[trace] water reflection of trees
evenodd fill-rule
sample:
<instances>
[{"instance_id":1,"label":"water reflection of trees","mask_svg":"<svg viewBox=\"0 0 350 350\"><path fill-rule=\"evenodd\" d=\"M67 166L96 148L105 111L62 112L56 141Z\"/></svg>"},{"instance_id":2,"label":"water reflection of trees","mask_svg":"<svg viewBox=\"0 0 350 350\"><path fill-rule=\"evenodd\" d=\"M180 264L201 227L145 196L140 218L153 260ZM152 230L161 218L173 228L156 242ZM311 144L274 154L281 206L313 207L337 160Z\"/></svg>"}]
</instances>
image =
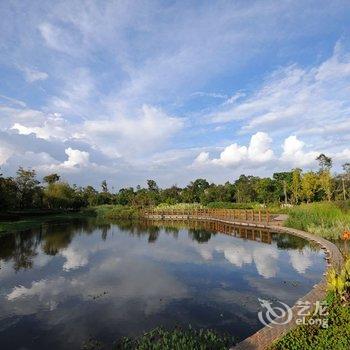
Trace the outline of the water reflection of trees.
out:
<instances>
[{"instance_id":1,"label":"water reflection of trees","mask_svg":"<svg viewBox=\"0 0 350 350\"><path fill-rule=\"evenodd\" d=\"M33 267L33 260L38 254L39 247L46 255L54 256L69 246L76 235L89 235L100 229L102 239L106 239L108 232L110 229L110 224L106 223L97 223L93 220L71 220L65 223L59 222L44 223L40 228L26 230L6 235L0 236L0 261L7 262L12 260L14 270L29 269Z\"/></svg>"},{"instance_id":2,"label":"water reflection of trees","mask_svg":"<svg viewBox=\"0 0 350 350\"><path fill-rule=\"evenodd\" d=\"M40 243L40 234L39 236L30 230L26 230L15 234L0 236L0 260L5 262L13 260L13 267L15 271L22 269L32 268L33 264L33 260L37 253L37 248Z\"/></svg>"},{"instance_id":3,"label":"water reflection of trees","mask_svg":"<svg viewBox=\"0 0 350 350\"><path fill-rule=\"evenodd\" d=\"M216 232L210 232L204 229L189 229L188 233L190 238L193 240L198 242L199 243L204 243L208 242L215 233Z\"/></svg>"},{"instance_id":4,"label":"water reflection of trees","mask_svg":"<svg viewBox=\"0 0 350 350\"><path fill-rule=\"evenodd\" d=\"M8 235L0 236L0 261L6 262L13 261L13 268L17 271L21 269L29 269L33 267L33 260L37 256L39 248L47 255L54 256L68 247L75 236L84 235L89 235L100 231L102 240L108 240L108 234L113 232L113 226L117 227L118 231L133 236L142 237L146 237L149 243L153 243L157 241L161 231L177 240L180 230L186 229L190 238L199 243L203 243L207 242L218 232L233 235L239 238L253 240L268 244L275 243L279 249L297 249L302 250L305 246L309 246L313 251L319 249L307 241L301 238L286 234L276 233L272 233L268 230L245 228L217 222L201 221L181 221L177 220L169 221L154 220L126 221L120 221L112 223L92 218L85 220L72 220L65 223L59 222L45 223L40 228L23 231Z\"/></svg>"},{"instance_id":5,"label":"water reflection of trees","mask_svg":"<svg viewBox=\"0 0 350 350\"><path fill-rule=\"evenodd\" d=\"M277 247L281 249L297 249L302 250L305 246L309 246L312 249L318 250L318 247L313 245L305 239L288 234L278 233L274 233L267 229L253 228L246 227L214 221L186 220L145 220L143 225L145 231L148 228L156 226L163 229L166 232L178 232L182 229L187 229L190 238L199 243L203 243L208 242L217 232L233 235L239 238L257 241L264 243L271 244L272 242L276 243Z\"/></svg>"},{"instance_id":6,"label":"water reflection of trees","mask_svg":"<svg viewBox=\"0 0 350 350\"><path fill-rule=\"evenodd\" d=\"M305 246L309 246L312 249L316 249L316 250L320 249L316 247L311 244L306 240L302 238L288 234L280 233L276 233L272 234L272 241L276 243L277 247L284 250L294 249L303 250Z\"/></svg>"}]
</instances>

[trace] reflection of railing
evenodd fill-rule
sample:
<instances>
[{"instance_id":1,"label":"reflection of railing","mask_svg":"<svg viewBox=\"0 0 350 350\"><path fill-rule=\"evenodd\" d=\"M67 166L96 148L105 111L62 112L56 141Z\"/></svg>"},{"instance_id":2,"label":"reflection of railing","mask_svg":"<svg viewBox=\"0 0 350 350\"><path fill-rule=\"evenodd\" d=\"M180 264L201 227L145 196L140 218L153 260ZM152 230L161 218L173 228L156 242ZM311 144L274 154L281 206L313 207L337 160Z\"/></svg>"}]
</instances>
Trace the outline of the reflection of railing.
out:
<instances>
[{"instance_id":1,"label":"reflection of railing","mask_svg":"<svg viewBox=\"0 0 350 350\"><path fill-rule=\"evenodd\" d=\"M147 220L147 223L156 226L176 227L177 228L184 227L197 230L202 229L231 235L239 238L251 240L269 244L271 244L272 239L270 230L266 229L254 228L249 228L241 226L234 225L229 223L225 223L218 221L198 221L192 220L188 221L180 220L175 220L167 219L166 221L162 220L150 219L152 220Z\"/></svg>"},{"instance_id":2,"label":"reflection of railing","mask_svg":"<svg viewBox=\"0 0 350 350\"><path fill-rule=\"evenodd\" d=\"M268 210L258 210L226 209L211 209L208 208L204 209L169 209L165 210L155 209L147 209L142 211L142 215L149 218L154 217L166 218L167 217L177 217L181 218L185 217L190 218L190 217L201 218L223 219L231 221L246 222L251 222L269 224L271 220L271 216Z\"/></svg>"}]
</instances>

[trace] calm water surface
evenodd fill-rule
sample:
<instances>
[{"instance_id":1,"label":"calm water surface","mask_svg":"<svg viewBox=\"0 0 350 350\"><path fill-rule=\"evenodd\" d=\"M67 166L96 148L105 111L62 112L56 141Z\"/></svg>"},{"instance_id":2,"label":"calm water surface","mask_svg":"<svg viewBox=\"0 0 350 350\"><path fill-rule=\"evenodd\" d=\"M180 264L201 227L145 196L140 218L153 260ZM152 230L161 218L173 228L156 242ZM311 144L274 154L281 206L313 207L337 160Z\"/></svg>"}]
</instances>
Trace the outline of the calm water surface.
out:
<instances>
[{"instance_id":1,"label":"calm water surface","mask_svg":"<svg viewBox=\"0 0 350 350\"><path fill-rule=\"evenodd\" d=\"M291 305L301 296L305 294L320 280L325 267L322 252L302 239L283 234L271 233L262 234L235 230L237 237L216 232L200 223L191 223L192 229L179 223L160 226L156 223L120 223L116 224L100 223L93 219L46 224L38 229L29 230L0 237L0 349L79 349L87 339L93 338L103 342L108 350L114 341L123 336L135 336L160 325L167 327L192 325L197 328L211 328L228 333L241 339L261 328L257 315L259 308L258 298L283 301Z\"/></svg>"}]
</instances>

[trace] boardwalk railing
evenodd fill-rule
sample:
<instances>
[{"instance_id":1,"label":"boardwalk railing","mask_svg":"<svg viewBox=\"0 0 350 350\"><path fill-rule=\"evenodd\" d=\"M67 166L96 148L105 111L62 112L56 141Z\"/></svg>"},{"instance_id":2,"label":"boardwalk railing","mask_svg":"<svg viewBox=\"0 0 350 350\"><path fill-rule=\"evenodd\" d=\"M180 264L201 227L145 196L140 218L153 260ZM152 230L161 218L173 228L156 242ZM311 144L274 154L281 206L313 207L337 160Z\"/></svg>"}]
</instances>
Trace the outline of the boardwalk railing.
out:
<instances>
[{"instance_id":1,"label":"boardwalk railing","mask_svg":"<svg viewBox=\"0 0 350 350\"><path fill-rule=\"evenodd\" d=\"M271 216L268 210L257 210L231 209L215 209L208 208L204 209L167 209L163 210L159 209L148 209L142 210L142 216L149 218L164 218L162 219L171 218L188 218L223 219L231 221L252 222L269 224L271 220Z\"/></svg>"},{"instance_id":2,"label":"boardwalk railing","mask_svg":"<svg viewBox=\"0 0 350 350\"><path fill-rule=\"evenodd\" d=\"M208 220L198 220L194 219L189 221L188 220L178 219L173 220L169 216L166 222L166 227L172 227L178 229L185 227L190 229L199 230L204 229L209 232L212 231L226 234L234 236L239 238L262 242L262 243L271 244L272 240L271 231L267 229L252 227L247 227L235 225L234 223L224 223L220 221ZM145 221L148 225L164 227L164 220L160 219L147 219Z\"/></svg>"}]
</instances>

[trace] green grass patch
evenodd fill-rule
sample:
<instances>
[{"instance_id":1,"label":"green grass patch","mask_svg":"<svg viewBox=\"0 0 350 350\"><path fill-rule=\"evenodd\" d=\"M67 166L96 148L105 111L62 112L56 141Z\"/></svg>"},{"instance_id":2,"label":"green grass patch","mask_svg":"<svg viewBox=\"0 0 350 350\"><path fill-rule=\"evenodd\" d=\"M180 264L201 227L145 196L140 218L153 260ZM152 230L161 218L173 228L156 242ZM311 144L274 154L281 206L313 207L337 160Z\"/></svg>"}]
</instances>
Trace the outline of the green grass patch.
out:
<instances>
[{"instance_id":1,"label":"green grass patch","mask_svg":"<svg viewBox=\"0 0 350 350\"><path fill-rule=\"evenodd\" d=\"M285 226L310 232L325 238L334 240L339 239L341 234L345 231L350 229L350 213L348 209L340 207L337 203L321 202L322 203L303 204L289 210L289 216L285 224Z\"/></svg>"},{"instance_id":2,"label":"green grass patch","mask_svg":"<svg viewBox=\"0 0 350 350\"><path fill-rule=\"evenodd\" d=\"M200 350L226 350L234 344L232 337L221 335L212 330L195 330L190 327L187 329L176 328L170 331L166 330L161 327L159 327L147 333L146 333L138 339L124 338L117 344L114 349L119 350L173 350L177 349Z\"/></svg>"}]
</instances>

